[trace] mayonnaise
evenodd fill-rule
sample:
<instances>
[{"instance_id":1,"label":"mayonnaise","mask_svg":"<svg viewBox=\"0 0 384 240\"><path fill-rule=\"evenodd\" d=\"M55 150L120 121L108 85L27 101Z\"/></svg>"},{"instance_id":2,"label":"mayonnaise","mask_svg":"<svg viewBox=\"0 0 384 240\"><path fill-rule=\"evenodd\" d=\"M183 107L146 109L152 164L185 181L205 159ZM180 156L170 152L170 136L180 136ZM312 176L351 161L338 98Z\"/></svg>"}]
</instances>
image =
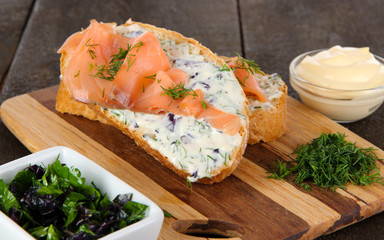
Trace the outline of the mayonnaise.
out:
<instances>
[{"instance_id":1,"label":"mayonnaise","mask_svg":"<svg viewBox=\"0 0 384 240\"><path fill-rule=\"evenodd\" d=\"M384 84L384 65L376 60L373 54L371 54L368 47L360 48L335 46L327 50L322 51L312 56L306 56L303 60L296 68L296 74L304 80L319 86L339 90L360 90L374 88Z\"/></svg>"},{"instance_id":2,"label":"mayonnaise","mask_svg":"<svg viewBox=\"0 0 384 240\"><path fill-rule=\"evenodd\" d=\"M368 47L362 48L358 48L334 46L328 50L317 50L297 56L291 63L290 68L290 81L292 88L297 91L303 103L336 121L341 122L353 122L364 118L368 116L378 109L384 100L384 68L383 59L370 53Z\"/></svg>"}]
</instances>

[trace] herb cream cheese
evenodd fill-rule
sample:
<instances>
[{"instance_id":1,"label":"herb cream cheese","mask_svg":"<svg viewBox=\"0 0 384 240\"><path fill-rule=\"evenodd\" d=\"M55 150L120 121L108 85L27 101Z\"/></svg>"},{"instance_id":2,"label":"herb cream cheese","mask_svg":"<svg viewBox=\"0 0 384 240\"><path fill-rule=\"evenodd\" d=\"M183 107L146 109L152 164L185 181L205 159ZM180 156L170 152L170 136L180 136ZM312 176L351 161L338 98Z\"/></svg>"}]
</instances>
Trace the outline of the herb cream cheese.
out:
<instances>
[{"instance_id":1,"label":"herb cream cheese","mask_svg":"<svg viewBox=\"0 0 384 240\"><path fill-rule=\"evenodd\" d=\"M197 119L192 116L183 116L170 113L157 115L152 114L135 112L124 109L108 109L109 112L117 117L120 121L129 126L130 130L140 130L140 132L147 132L142 137L152 148L157 150L176 166L182 170L186 170L192 174L187 180L194 182L201 178L208 177L212 177L212 173L223 166L232 163L230 157L234 149L242 143L242 136L238 133L233 136L224 134L221 130L213 128L203 119ZM173 41L161 41L162 47L170 61L172 67L178 68L186 72L190 76L184 87L191 89L199 89L203 90L206 102L223 111L230 113L236 114L240 117L243 125L246 117L244 112L237 109L243 109L243 102L244 100L242 90L235 77L232 71L220 71L220 68L205 60L203 56L199 55L199 49L192 44L184 43L178 44ZM137 37L146 31L139 26L135 24L123 28L119 27L116 28L119 33L129 37Z\"/></svg>"}]
</instances>

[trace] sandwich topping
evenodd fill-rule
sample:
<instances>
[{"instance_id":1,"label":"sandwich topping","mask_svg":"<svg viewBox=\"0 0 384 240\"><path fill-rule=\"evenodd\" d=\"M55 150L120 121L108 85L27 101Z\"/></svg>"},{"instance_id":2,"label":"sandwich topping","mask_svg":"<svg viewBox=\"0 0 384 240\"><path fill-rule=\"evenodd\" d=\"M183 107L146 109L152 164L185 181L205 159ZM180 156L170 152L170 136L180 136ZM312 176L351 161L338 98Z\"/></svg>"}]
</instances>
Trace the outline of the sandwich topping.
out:
<instances>
[{"instance_id":1,"label":"sandwich topping","mask_svg":"<svg viewBox=\"0 0 384 240\"><path fill-rule=\"evenodd\" d=\"M73 35L66 41L59 51L71 55L62 78L72 97L79 101L95 104L106 109L132 130L146 133L142 137L152 148L157 150L178 168L191 173L189 180L193 182L201 178L214 176L221 167L232 164L231 157L233 150L241 144L242 138L238 132L245 125L246 117L244 112L237 109L243 109L244 96L232 71L220 71L219 67L205 60L198 48L191 44L160 39L154 34L145 30L136 24L119 27L109 24L98 23L93 19L89 28Z\"/></svg>"},{"instance_id":2,"label":"sandwich topping","mask_svg":"<svg viewBox=\"0 0 384 240\"><path fill-rule=\"evenodd\" d=\"M259 99L252 98L249 101L249 110L252 111L259 109L265 109L263 110L272 109L276 106L272 104L275 100L280 98L284 92L283 93L283 89L284 83L279 74L264 75L260 74L256 74L254 75L260 87L263 91L268 100L267 102L263 102L258 100Z\"/></svg>"}]
</instances>

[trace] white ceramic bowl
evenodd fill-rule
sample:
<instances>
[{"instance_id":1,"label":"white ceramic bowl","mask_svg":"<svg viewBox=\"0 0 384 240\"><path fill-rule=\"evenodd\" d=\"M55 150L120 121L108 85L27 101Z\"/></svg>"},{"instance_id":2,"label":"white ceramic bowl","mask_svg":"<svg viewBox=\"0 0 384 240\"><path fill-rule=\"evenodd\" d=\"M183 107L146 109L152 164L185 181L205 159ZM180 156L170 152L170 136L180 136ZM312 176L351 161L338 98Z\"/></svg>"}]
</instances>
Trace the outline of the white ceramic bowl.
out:
<instances>
[{"instance_id":1,"label":"white ceramic bowl","mask_svg":"<svg viewBox=\"0 0 384 240\"><path fill-rule=\"evenodd\" d=\"M303 103L334 120L338 122L352 122L360 120L370 115L380 107L384 100L384 85L374 88L358 90L338 90L322 87L306 81L298 76L295 71L296 67L307 55L312 56L325 49L321 49L304 53L296 57L291 63L289 67L290 77L290 83L293 88L299 95ZM384 59L375 55L373 56L382 64L384 64Z\"/></svg>"},{"instance_id":2,"label":"white ceramic bowl","mask_svg":"<svg viewBox=\"0 0 384 240\"><path fill-rule=\"evenodd\" d=\"M0 166L0 178L7 183L12 180L16 173L33 164L44 165L52 164L60 153L60 161L68 166L73 166L81 171L82 176L86 179L87 184L94 182L102 193L106 193L112 199L119 194L133 193L132 200L149 206L146 217L140 221L130 225L106 236L101 239L106 240L112 240L139 239L154 240L158 238L164 217L163 211L158 206L145 196L103 168L87 158L73 150L66 147L53 147L27 156L13 161ZM0 231L2 240L13 240L17 239L30 240L36 239L28 233L6 215L0 211Z\"/></svg>"}]
</instances>

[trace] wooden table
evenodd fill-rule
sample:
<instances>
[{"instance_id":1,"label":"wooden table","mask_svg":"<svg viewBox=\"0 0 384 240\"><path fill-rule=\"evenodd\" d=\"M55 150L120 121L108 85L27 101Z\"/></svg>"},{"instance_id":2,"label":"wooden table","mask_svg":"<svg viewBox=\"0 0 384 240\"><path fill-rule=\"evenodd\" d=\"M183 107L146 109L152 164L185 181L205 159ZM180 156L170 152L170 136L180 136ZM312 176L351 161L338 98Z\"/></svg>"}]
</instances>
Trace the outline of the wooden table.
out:
<instances>
[{"instance_id":1,"label":"wooden table","mask_svg":"<svg viewBox=\"0 0 384 240\"><path fill-rule=\"evenodd\" d=\"M59 56L56 51L70 34L88 25L90 19L108 22L124 23L128 18L177 31L186 36L193 37L218 54L231 56L237 52L247 58L254 59L266 73L278 72L288 85L288 67L291 60L300 53L319 48L326 48L336 45L361 47L369 46L372 52L380 56L384 56L384 18L382 14L384 2L380 0L360 1L341 0L335 1L296 0L292 1L264 0L199 0L189 1L165 0L161 1L147 0L115 1L34 0L0 0L0 73L1 85L0 104L10 97L59 84ZM319 239L384 239L384 212ZM380 107L372 116L357 122L342 125L384 150L384 107ZM1 164L5 163L30 153L0 121L0 142ZM298 99L298 94L289 87L289 95Z\"/></svg>"}]
</instances>

